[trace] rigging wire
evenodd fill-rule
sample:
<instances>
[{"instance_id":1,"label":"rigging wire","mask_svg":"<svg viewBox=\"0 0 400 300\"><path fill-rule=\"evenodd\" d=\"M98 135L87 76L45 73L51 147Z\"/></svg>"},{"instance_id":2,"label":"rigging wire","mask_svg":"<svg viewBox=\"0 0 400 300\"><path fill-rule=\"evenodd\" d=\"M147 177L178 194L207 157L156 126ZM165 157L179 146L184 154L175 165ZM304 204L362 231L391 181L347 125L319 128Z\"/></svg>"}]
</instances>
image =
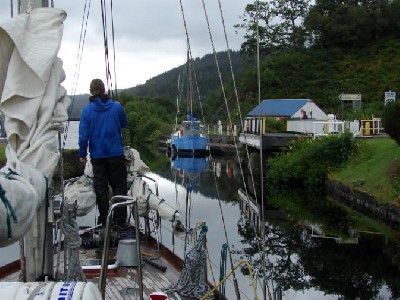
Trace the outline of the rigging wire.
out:
<instances>
[{"instance_id":1,"label":"rigging wire","mask_svg":"<svg viewBox=\"0 0 400 300\"><path fill-rule=\"evenodd\" d=\"M230 245L227 233L224 215L222 209L218 186L215 174L214 172L214 178L217 191L219 206L224 229L225 238L229 248L229 258L234 282L235 292L237 296L237 299L240 299L240 293L234 269L234 265L232 255L230 249ZM224 87L221 73L218 60L212 35L210 27L210 24L204 0L202 0L203 8L204 13L207 24L209 35L215 59L217 69L222 91L224 98L225 103L228 108L226 95ZM228 117L231 123L231 118L230 114L229 109L227 109Z\"/></svg>"},{"instance_id":2,"label":"rigging wire","mask_svg":"<svg viewBox=\"0 0 400 300\"><path fill-rule=\"evenodd\" d=\"M73 110L73 106L75 98L77 86L79 78L81 63L82 63L83 51L85 43L87 30L87 26L90 13L91 0L86 0L84 6L82 18L80 35L78 48L76 60L72 86L71 90L72 102L68 110L68 116L71 116ZM63 147L64 149L68 134L70 122L68 119L65 126L63 140Z\"/></svg>"},{"instance_id":3,"label":"rigging wire","mask_svg":"<svg viewBox=\"0 0 400 300\"><path fill-rule=\"evenodd\" d=\"M261 117L261 111L258 119L260 120L259 124L260 154L260 172L261 206L261 231L262 255L262 261L263 283L263 291L264 299L266 299L267 292L266 287L267 287L266 270L266 255L265 234L265 227L264 204L264 183L263 160L263 151L262 142L263 134L262 130L263 124ZM258 95L258 104L261 105L261 87L260 64L260 48L259 19L259 1L257 0L256 3L256 19L257 53L257 73ZM268 291L269 294L269 288Z\"/></svg>"},{"instance_id":4,"label":"rigging wire","mask_svg":"<svg viewBox=\"0 0 400 300\"><path fill-rule=\"evenodd\" d=\"M230 55L230 50L229 43L227 37L225 24L223 16L221 2L218 0L219 8L223 27L224 31L225 41L227 46L227 50L231 71L235 94L238 107L238 111L240 115L240 119L242 119L242 116L239 101L233 70L232 63ZM223 87L222 77L219 69L218 58L216 54L209 23L206 10L205 5L203 0L203 6L207 22L211 42L213 46L213 50L221 83L223 93L228 116L230 123L232 123L231 115L230 115L228 102L227 101L225 91ZM239 152L237 146L236 137L234 137L234 141L240 167L240 169L247 197L248 195L247 186L245 182L244 177L242 166L240 162ZM264 257L265 251L265 247L264 238L262 238L263 242L263 248L262 255L263 260L264 280L265 278L265 261ZM257 192L255 188L254 179L252 169L250 165L250 171L253 187L254 193L257 200ZM246 142L246 151L248 160L250 160L248 148ZM261 97L260 89L259 87L259 100ZM266 291L264 291L264 297L266 297ZM246 141L246 132L244 135ZM261 192L263 195L263 187ZM261 129L260 131L261 135L262 133ZM263 207L262 209L262 215L263 213ZM264 220L263 216L261 220ZM257 81L260 82L260 79ZM263 199L263 196L260 198ZM260 83L258 86L260 87Z\"/></svg>"},{"instance_id":5,"label":"rigging wire","mask_svg":"<svg viewBox=\"0 0 400 300\"><path fill-rule=\"evenodd\" d=\"M174 126L173 131L174 134L177 130L178 124L179 104L179 101L181 96L180 91L180 86L181 86L180 82L180 78L181 74L179 72L178 77L177 89L176 106L175 122Z\"/></svg>"},{"instance_id":6,"label":"rigging wire","mask_svg":"<svg viewBox=\"0 0 400 300\"><path fill-rule=\"evenodd\" d=\"M104 48L104 56L106 71L106 79L107 87L109 92L111 91L111 87L110 76L111 75L110 71L108 51L108 41L107 20L107 12L105 0L101 0L100 2L101 6L102 21Z\"/></svg>"},{"instance_id":7,"label":"rigging wire","mask_svg":"<svg viewBox=\"0 0 400 300\"><path fill-rule=\"evenodd\" d=\"M239 115L240 120L243 120L242 115L236 83L231 59L229 42L227 36L225 23L223 14L222 5L220 0L218 0L219 9L220 13L221 20L224 32L224 34L227 50L228 57L232 78L235 95L237 107ZM237 157L239 164L242 179L248 201L249 201L249 194L247 189L247 185L244 179L244 174L243 170L242 165L240 161L239 151L237 145L236 137L234 135L234 141ZM255 199L257 199L257 191L255 187L255 182L251 165L249 163L250 169L249 167L253 191L254 191ZM250 157L247 142L247 135L245 130L243 130L244 134L246 152L248 161L250 161ZM258 243L257 244L260 252L265 254L265 246L261 250ZM227 110L229 111L228 103L226 101ZM261 94L259 91L259 99L261 98ZM262 207L262 214L264 211ZM264 278L266 278L264 271ZM231 118L229 121L232 123ZM263 266L263 271L265 268ZM263 196L260 198L263 199ZM265 263L262 265L265 266ZM270 293L268 290L268 294ZM260 84L257 85L260 86ZM260 132L261 134L261 129Z\"/></svg>"},{"instance_id":8,"label":"rigging wire","mask_svg":"<svg viewBox=\"0 0 400 300\"><path fill-rule=\"evenodd\" d=\"M206 122L205 121L203 109L201 101L200 92L198 85L196 73L191 48L190 42L185 15L182 3L182 0L180 0L180 7L186 36L187 50L187 54L188 72L190 71L189 75L191 79L190 80L194 79L194 84L195 84L201 111L201 118L204 124Z\"/></svg>"},{"instance_id":9,"label":"rigging wire","mask_svg":"<svg viewBox=\"0 0 400 300\"><path fill-rule=\"evenodd\" d=\"M108 91L112 98L116 99L117 95L117 91L112 87L116 87L116 83L113 84L112 76L110 66L109 50L108 37L107 13L106 0L101 0L102 23L103 30L104 50L104 56L106 68L106 79ZM116 76L115 65L115 55L114 32L113 9L112 0L110 2L110 7L112 34L111 39L112 37L113 51L113 55L114 61L112 62L114 65L114 81Z\"/></svg>"},{"instance_id":10,"label":"rigging wire","mask_svg":"<svg viewBox=\"0 0 400 300\"><path fill-rule=\"evenodd\" d=\"M115 41L115 31L114 27L113 8L113 1L110 2L111 16L111 23L112 37L113 55L113 61L114 77L115 95L115 99L119 98L118 97L117 83L116 72L116 60Z\"/></svg>"},{"instance_id":11,"label":"rigging wire","mask_svg":"<svg viewBox=\"0 0 400 300\"><path fill-rule=\"evenodd\" d=\"M232 61L230 53L231 51L226 31L225 21L224 20L221 2L222 1L218 0L219 7L221 20L224 32L224 34L227 50L228 57L233 84L238 111L239 115L239 119L242 120L243 119L242 114L236 83L235 77L233 69ZM242 180L246 193L248 199L249 199L248 194L248 190L247 185L244 178L244 174L242 166L240 162L239 150L237 145L236 136L234 136L234 143L238 161L239 163ZM256 199L257 199L257 192L255 186L253 171L249 163L250 169L250 173L253 191ZM245 131L244 132L245 145L247 157L248 161L250 162L249 148L247 142L247 135ZM233 121L230 119L230 124ZM226 107L228 104L226 101ZM229 106L227 109L229 110Z\"/></svg>"}]
</instances>

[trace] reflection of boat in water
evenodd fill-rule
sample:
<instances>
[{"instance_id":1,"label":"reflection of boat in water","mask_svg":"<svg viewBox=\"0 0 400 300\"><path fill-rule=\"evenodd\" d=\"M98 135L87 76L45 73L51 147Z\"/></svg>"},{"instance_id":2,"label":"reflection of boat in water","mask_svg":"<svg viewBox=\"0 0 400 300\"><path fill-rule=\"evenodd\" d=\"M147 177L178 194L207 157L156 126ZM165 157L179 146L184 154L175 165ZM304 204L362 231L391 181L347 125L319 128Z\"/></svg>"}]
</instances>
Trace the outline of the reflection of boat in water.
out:
<instances>
[{"instance_id":1,"label":"reflection of boat in water","mask_svg":"<svg viewBox=\"0 0 400 300\"><path fill-rule=\"evenodd\" d=\"M181 184L188 189L193 190L199 182L200 176L202 172L208 170L209 166L209 157L191 157L177 157L171 161L171 165L172 169L176 172L177 177L183 178Z\"/></svg>"},{"instance_id":2,"label":"reflection of boat in water","mask_svg":"<svg viewBox=\"0 0 400 300\"><path fill-rule=\"evenodd\" d=\"M172 167L176 169L176 170L183 171L190 173L200 173L203 171L207 170L209 166L209 161L208 157L176 157L172 162Z\"/></svg>"}]
</instances>

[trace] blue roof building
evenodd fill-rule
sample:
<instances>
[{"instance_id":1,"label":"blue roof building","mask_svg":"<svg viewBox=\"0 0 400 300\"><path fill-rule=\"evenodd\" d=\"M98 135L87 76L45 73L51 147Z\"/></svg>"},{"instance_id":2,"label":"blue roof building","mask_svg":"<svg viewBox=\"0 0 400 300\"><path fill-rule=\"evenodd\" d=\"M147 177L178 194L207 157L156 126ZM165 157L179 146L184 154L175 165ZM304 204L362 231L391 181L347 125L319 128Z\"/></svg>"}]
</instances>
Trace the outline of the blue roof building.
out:
<instances>
[{"instance_id":1,"label":"blue roof building","mask_svg":"<svg viewBox=\"0 0 400 300\"><path fill-rule=\"evenodd\" d=\"M262 116L275 117L298 118L302 118L302 110L306 113L308 118L320 120L325 120L328 116L310 99L267 99L264 100L247 114L247 117L255 117Z\"/></svg>"}]
</instances>

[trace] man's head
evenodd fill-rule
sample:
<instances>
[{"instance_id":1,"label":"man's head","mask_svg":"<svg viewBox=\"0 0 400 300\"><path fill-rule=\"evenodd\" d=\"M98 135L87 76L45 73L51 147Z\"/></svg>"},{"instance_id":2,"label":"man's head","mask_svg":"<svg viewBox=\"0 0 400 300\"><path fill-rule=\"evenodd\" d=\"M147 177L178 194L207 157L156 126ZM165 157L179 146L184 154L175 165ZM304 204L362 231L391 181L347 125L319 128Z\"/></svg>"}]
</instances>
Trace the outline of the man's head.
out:
<instances>
[{"instance_id":1,"label":"man's head","mask_svg":"<svg viewBox=\"0 0 400 300\"><path fill-rule=\"evenodd\" d=\"M90 84L90 94L94 96L97 96L105 93L105 87L103 81L100 79L93 79Z\"/></svg>"}]
</instances>

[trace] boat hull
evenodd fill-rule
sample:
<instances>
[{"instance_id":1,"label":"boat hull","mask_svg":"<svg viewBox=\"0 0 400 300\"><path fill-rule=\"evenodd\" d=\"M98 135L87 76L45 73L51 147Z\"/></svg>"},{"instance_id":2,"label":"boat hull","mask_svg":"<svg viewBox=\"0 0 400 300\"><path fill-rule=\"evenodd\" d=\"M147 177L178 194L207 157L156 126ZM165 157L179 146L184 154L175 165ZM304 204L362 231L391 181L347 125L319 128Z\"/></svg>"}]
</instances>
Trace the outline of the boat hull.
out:
<instances>
[{"instance_id":1,"label":"boat hull","mask_svg":"<svg viewBox=\"0 0 400 300\"><path fill-rule=\"evenodd\" d=\"M179 137L172 136L171 139L171 146L172 150L178 154L193 154L206 153L209 151L209 147L208 140L206 137L199 136Z\"/></svg>"}]
</instances>

